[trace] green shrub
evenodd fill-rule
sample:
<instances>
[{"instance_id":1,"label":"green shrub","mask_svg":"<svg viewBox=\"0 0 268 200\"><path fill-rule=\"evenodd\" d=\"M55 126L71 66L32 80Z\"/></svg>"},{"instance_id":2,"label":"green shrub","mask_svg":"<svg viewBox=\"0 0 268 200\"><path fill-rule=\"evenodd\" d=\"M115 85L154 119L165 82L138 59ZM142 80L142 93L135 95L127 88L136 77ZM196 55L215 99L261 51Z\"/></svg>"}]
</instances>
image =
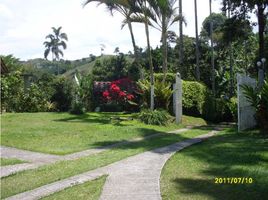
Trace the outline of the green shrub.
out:
<instances>
[{"instance_id":1,"label":"green shrub","mask_svg":"<svg viewBox=\"0 0 268 200\"><path fill-rule=\"evenodd\" d=\"M159 125L166 125L170 122L172 118L167 111L163 110L151 110L147 109L142 111L141 111L139 115L139 119L144 123L146 124Z\"/></svg>"},{"instance_id":2,"label":"green shrub","mask_svg":"<svg viewBox=\"0 0 268 200\"><path fill-rule=\"evenodd\" d=\"M166 78L166 82L170 83L171 84L175 83L176 75L175 73L167 73ZM158 73L154 74L154 76L156 81L160 81L160 83L163 79L164 75L163 73Z\"/></svg>"},{"instance_id":3,"label":"green shrub","mask_svg":"<svg viewBox=\"0 0 268 200\"><path fill-rule=\"evenodd\" d=\"M12 112L17 111L20 106L20 99L23 94L23 81L21 77L21 72L17 71L16 72L12 72L7 75L3 76L1 76L1 111L3 111Z\"/></svg>"},{"instance_id":4,"label":"green shrub","mask_svg":"<svg viewBox=\"0 0 268 200\"><path fill-rule=\"evenodd\" d=\"M154 86L155 104L155 108L160 108L168 110L169 106L171 101L170 101L173 91L171 88L171 84L168 82L162 83L161 81L157 80L156 79ZM150 104L150 82L147 80L142 80L144 81L139 81L138 84L139 87L142 91L141 95L142 97L142 101L143 101L141 105L146 108L148 108Z\"/></svg>"},{"instance_id":5,"label":"green shrub","mask_svg":"<svg viewBox=\"0 0 268 200\"><path fill-rule=\"evenodd\" d=\"M55 103L56 107L55 109L62 112L63 111L65 112L71 109L71 107L73 99L73 95L72 93L74 89L73 84L72 82L63 77L59 77L61 78L57 78L53 81L52 86L54 90L54 92L51 98L50 99L51 102Z\"/></svg>"},{"instance_id":6,"label":"green shrub","mask_svg":"<svg viewBox=\"0 0 268 200\"><path fill-rule=\"evenodd\" d=\"M47 95L45 91L43 90L35 84L30 84L32 85L28 88L26 90L22 96L21 97L20 101L20 105L17 111L22 112L41 112L48 111L48 103L49 99L47 99Z\"/></svg>"},{"instance_id":7,"label":"green shrub","mask_svg":"<svg viewBox=\"0 0 268 200\"><path fill-rule=\"evenodd\" d=\"M74 101L71 108L70 112L71 114L80 115L85 113L85 109L83 103L79 101Z\"/></svg>"},{"instance_id":8,"label":"green shrub","mask_svg":"<svg viewBox=\"0 0 268 200\"><path fill-rule=\"evenodd\" d=\"M202 115L203 111L203 105L205 101L206 92L207 90L206 86L198 82L190 81L183 81L182 84L182 91L183 89L182 99L183 113L189 115L194 116L198 116Z\"/></svg>"},{"instance_id":9,"label":"green shrub","mask_svg":"<svg viewBox=\"0 0 268 200\"><path fill-rule=\"evenodd\" d=\"M265 79L264 84L261 88L253 88L249 86L245 85L242 86L243 90L244 90L244 94L247 99L255 109L256 111L256 119L260 128L264 130L264 132L268 133L268 78Z\"/></svg>"}]
</instances>

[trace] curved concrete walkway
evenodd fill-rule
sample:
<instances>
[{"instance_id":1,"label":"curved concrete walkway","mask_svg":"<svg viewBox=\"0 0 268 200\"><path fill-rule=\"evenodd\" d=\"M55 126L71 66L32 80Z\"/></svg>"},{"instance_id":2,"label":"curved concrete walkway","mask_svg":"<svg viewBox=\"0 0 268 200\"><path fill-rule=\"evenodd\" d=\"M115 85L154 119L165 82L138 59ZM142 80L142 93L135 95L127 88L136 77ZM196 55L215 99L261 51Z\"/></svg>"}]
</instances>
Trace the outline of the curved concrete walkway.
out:
<instances>
[{"instance_id":1,"label":"curved concrete walkway","mask_svg":"<svg viewBox=\"0 0 268 200\"><path fill-rule=\"evenodd\" d=\"M54 163L58 161L67 160L72 160L91 155L103 152L112 148L134 142L138 142L144 140L150 139L161 135L161 133L157 133L144 137L140 137L120 142L106 146L102 147L94 148L62 156L48 154L35 152L31 151L23 150L11 147L0 146L1 157L6 158L15 158L21 160L28 161L29 163L18 164L14 165L6 166L1 166L0 169L1 173L0 176L1 178L18 172L21 171L38 168L39 167L46 164L50 164ZM192 128L193 127L187 127L189 128L184 128L168 132L166 133L178 134L186 131Z\"/></svg>"},{"instance_id":2,"label":"curved concrete walkway","mask_svg":"<svg viewBox=\"0 0 268 200\"><path fill-rule=\"evenodd\" d=\"M160 183L159 183L161 171L165 163L175 152L213 136L218 131L211 131L209 133L164 147L142 153L122 160L101 168L78 175L34 189L8 198L8 200L31 200L38 199L64 189L71 186L93 180L102 175L107 174L109 175L104 186L100 199L103 200L112 200L110 199L119 200L161 200L160 189Z\"/></svg>"}]
</instances>

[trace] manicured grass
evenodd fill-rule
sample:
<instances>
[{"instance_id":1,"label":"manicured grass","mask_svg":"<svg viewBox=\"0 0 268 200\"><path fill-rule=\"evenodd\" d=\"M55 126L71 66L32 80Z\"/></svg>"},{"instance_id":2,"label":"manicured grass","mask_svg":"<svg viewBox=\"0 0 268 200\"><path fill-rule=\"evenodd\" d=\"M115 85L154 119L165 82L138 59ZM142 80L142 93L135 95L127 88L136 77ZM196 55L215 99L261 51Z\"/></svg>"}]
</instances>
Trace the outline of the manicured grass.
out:
<instances>
[{"instance_id":1,"label":"manicured grass","mask_svg":"<svg viewBox=\"0 0 268 200\"><path fill-rule=\"evenodd\" d=\"M235 199L249 199L254 200L263 199L267 199L268 195L268 138L251 132L243 133L237 133L233 130L229 130L210 139L202 143L193 146L175 154L166 164L161 175L161 191L163 200L198 199L226 199L230 200ZM253 179L253 184L215 184L215 178L227 178L244 177Z\"/></svg>"},{"instance_id":2,"label":"manicured grass","mask_svg":"<svg viewBox=\"0 0 268 200\"><path fill-rule=\"evenodd\" d=\"M110 120L110 117L120 117L127 118L133 116L120 113L89 113L79 116L66 113L7 113L2 115L2 123L1 144L7 146L34 151L62 155L76 152L95 147L107 145L129 139L139 137L143 137L159 131L167 131L180 128L186 125L204 125L205 121L199 118L187 117L183 117L183 125L178 125L172 124L168 126L158 126L146 125L136 120L118 122Z\"/></svg>"},{"instance_id":3,"label":"manicured grass","mask_svg":"<svg viewBox=\"0 0 268 200\"><path fill-rule=\"evenodd\" d=\"M41 199L44 200L98 200L101 194L102 189L106 179L106 176L103 176L93 181L89 181L85 183L78 185L76 185L61 191L53 194L44 198Z\"/></svg>"},{"instance_id":4,"label":"manicured grass","mask_svg":"<svg viewBox=\"0 0 268 200\"><path fill-rule=\"evenodd\" d=\"M26 162L21 160L10 158L1 158L0 166L13 165L23 163L24 163Z\"/></svg>"},{"instance_id":5,"label":"manicured grass","mask_svg":"<svg viewBox=\"0 0 268 200\"><path fill-rule=\"evenodd\" d=\"M91 170L98 168L123 159L127 157L153 149L171 144L180 141L197 136L197 135L204 134L208 132L208 130L199 130L195 129L193 130L187 131L178 135L172 134L168 134L164 133L158 137L129 144L120 146L104 152L75 160L69 161L61 161L50 165L44 166L34 170L29 170L18 173L1 179L1 197L4 198L29 190L39 187L46 184L50 183L85 172Z\"/></svg>"}]
</instances>

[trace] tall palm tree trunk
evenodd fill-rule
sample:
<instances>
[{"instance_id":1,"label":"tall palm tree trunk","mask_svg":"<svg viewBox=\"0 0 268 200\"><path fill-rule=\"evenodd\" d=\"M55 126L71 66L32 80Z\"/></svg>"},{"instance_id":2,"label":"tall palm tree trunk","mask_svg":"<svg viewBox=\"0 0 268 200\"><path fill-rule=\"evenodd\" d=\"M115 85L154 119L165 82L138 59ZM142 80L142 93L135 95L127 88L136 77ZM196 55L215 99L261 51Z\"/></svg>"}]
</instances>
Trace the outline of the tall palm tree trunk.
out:
<instances>
[{"instance_id":1,"label":"tall palm tree trunk","mask_svg":"<svg viewBox=\"0 0 268 200\"><path fill-rule=\"evenodd\" d=\"M150 45L149 32L148 18L145 14L145 28L147 44L147 48L149 59L150 75L150 83L151 87L149 88L151 88L150 93L150 109L153 110L154 110L154 74L152 58L151 49Z\"/></svg>"},{"instance_id":2,"label":"tall palm tree trunk","mask_svg":"<svg viewBox=\"0 0 268 200\"><path fill-rule=\"evenodd\" d=\"M135 62L138 66L139 71L139 75L141 79L144 79L144 76L142 72L142 68L139 61L137 47L135 41L134 35L133 33L132 22L131 24L130 20L126 20L129 22L127 22L131 37L131 39L133 47Z\"/></svg>"},{"instance_id":3,"label":"tall palm tree trunk","mask_svg":"<svg viewBox=\"0 0 268 200\"><path fill-rule=\"evenodd\" d=\"M179 43L179 64L182 65L183 61L183 22L181 19L179 22L179 32L180 36ZM182 0L179 0L179 15L182 19Z\"/></svg>"},{"instance_id":4,"label":"tall palm tree trunk","mask_svg":"<svg viewBox=\"0 0 268 200\"><path fill-rule=\"evenodd\" d=\"M133 31L132 25L130 21L128 19L127 21L129 22L127 22L131 37L131 39L133 47L134 55L136 61L138 59L137 50L137 49L134 36Z\"/></svg>"},{"instance_id":5,"label":"tall palm tree trunk","mask_svg":"<svg viewBox=\"0 0 268 200\"><path fill-rule=\"evenodd\" d=\"M230 98L233 95L234 85L233 77L234 79L233 70L233 52L231 38L231 32L228 33L229 47L229 57L230 73ZM231 10L230 12L231 7L230 9L231 4L230 0L228 0L228 18L232 17L231 16Z\"/></svg>"},{"instance_id":6,"label":"tall palm tree trunk","mask_svg":"<svg viewBox=\"0 0 268 200\"><path fill-rule=\"evenodd\" d=\"M212 89L213 95L215 98L216 93L215 82L215 66L214 51L214 46L213 42L214 44L213 37L213 23L211 20L210 25L210 29L211 39L210 37L211 45L211 73L212 85ZM209 0L209 2L210 16L212 13L212 0Z\"/></svg>"},{"instance_id":7,"label":"tall palm tree trunk","mask_svg":"<svg viewBox=\"0 0 268 200\"><path fill-rule=\"evenodd\" d=\"M166 22L166 18L164 14L162 16L162 50L163 66L163 74L164 74L162 82L165 82L167 74L167 28L165 22Z\"/></svg>"},{"instance_id":8,"label":"tall palm tree trunk","mask_svg":"<svg viewBox=\"0 0 268 200\"><path fill-rule=\"evenodd\" d=\"M197 9L197 4L196 0L194 0L195 8L195 25L196 41L196 78L199 82L200 78L199 60L199 40L198 36L199 38L198 33L198 24Z\"/></svg>"},{"instance_id":9,"label":"tall palm tree trunk","mask_svg":"<svg viewBox=\"0 0 268 200\"><path fill-rule=\"evenodd\" d=\"M257 6L257 14L258 26L259 42L259 59L262 59L264 56L264 33L266 22L265 16L264 14L265 8L266 6L261 5L265 3L258 3Z\"/></svg>"}]
</instances>

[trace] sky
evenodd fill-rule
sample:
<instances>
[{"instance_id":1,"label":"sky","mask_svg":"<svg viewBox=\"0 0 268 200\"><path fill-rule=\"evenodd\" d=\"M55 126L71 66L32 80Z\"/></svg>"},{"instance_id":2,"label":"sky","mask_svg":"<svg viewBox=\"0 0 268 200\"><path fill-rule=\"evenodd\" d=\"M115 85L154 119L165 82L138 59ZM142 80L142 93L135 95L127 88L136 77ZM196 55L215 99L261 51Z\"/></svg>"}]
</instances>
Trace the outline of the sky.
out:
<instances>
[{"instance_id":1,"label":"sky","mask_svg":"<svg viewBox=\"0 0 268 200\"><path fill-rule=\"evenodd\" d=\"M126 53L133 50L129 32L127 26L121 31L121 24L123 17L116 12L113 17L104 6L99 6L95 3L90 3L85 7L81 6L84 0L0 0L0 55L5 55L12 54L22 60L37 58L43 58L45 36L52 32L51 27L57 27L62 26L62 31L68 35L67 49L64 52L64 59L73 60L89 56L89 54L101 55L101 44L105 44L104 54L112 54L115 48L119 47L120 51ZM187 25L184 29L184 34L192 36L195 36L194 19L194 0L183 0L183 13L186 19ZM146 48L146 41L144 25L140 24L134 24L133 28L137 45L142 48ZM198 14L199 32L201 29L202 23L209 13L209 0L198 0ZM160 32L154 29L150 28L151 47L155 47L160 45ZM220 0L213 0L212 12L220 12ZM178 34L179 27L176 23L172 28Z\"/></svg>"}]
</instances>

